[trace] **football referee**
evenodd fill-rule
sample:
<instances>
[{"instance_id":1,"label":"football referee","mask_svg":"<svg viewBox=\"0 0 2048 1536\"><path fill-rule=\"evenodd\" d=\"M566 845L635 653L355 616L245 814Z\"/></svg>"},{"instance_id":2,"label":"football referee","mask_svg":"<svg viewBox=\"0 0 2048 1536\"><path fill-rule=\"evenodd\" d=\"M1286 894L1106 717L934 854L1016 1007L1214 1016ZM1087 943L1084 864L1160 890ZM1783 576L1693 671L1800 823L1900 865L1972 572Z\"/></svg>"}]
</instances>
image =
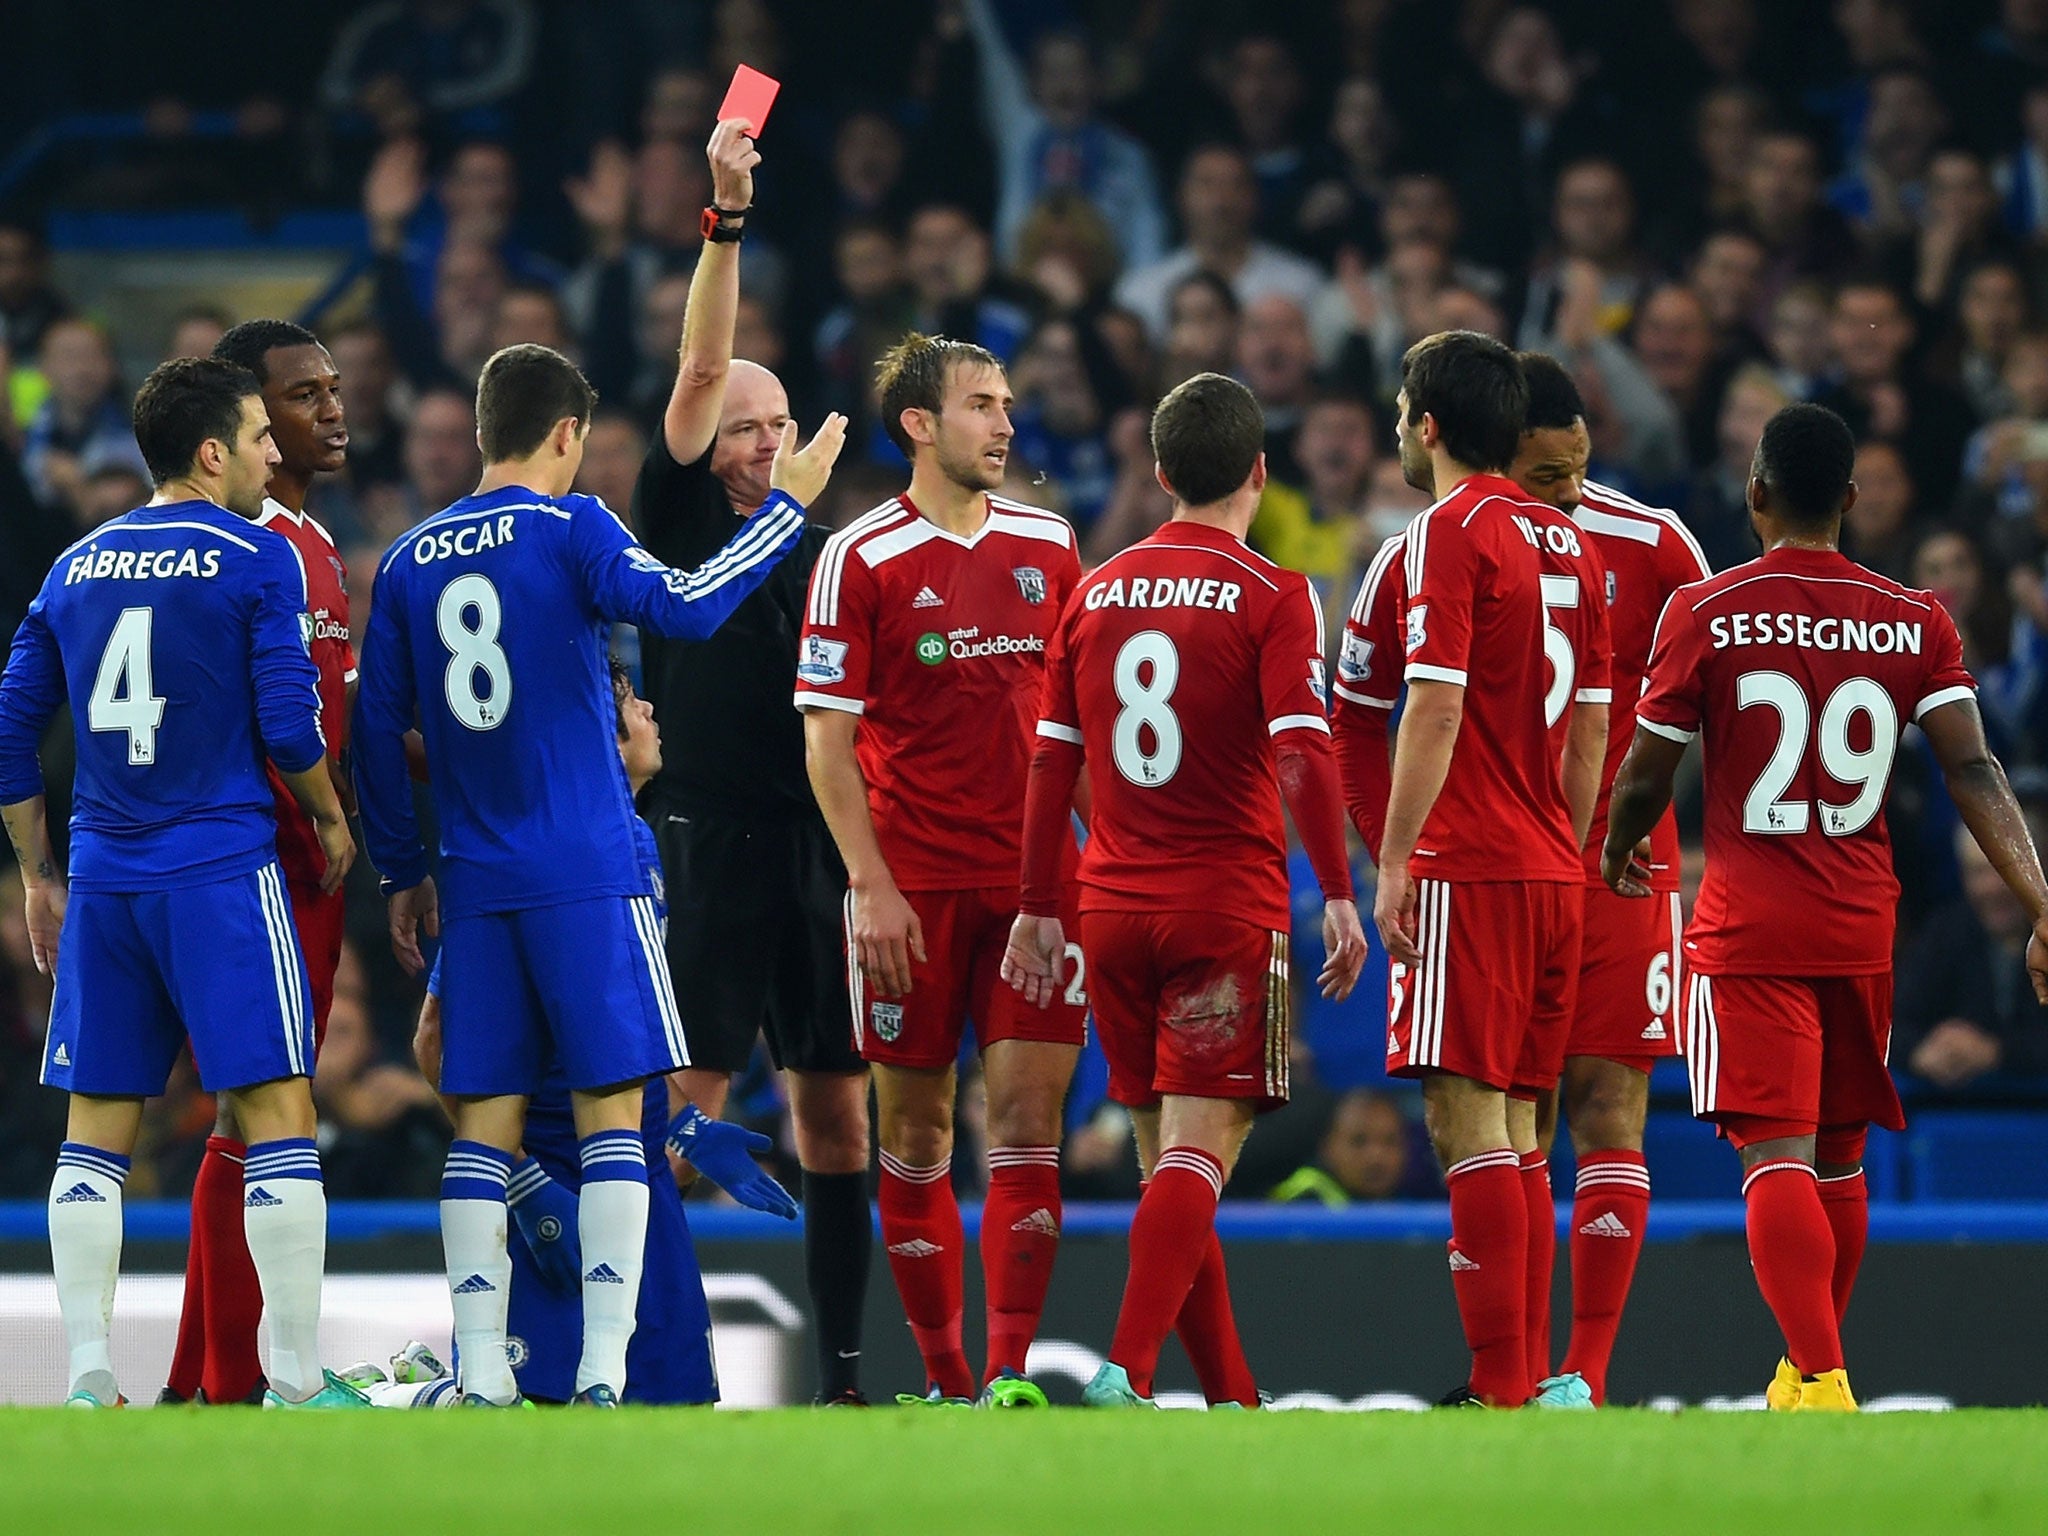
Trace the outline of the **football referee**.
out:
<instances>
[{"instance_id":1,"label":"football referee","mask_svg":"<svg viewBox=\"0 0 2048 1536\"><path fill-rule=\"evenodd\" d=\"M657 834L670 906L668 949L692 1064L679 1087L708 1117L722 1114L732 1074L744 1069L763 1028L776 1064L787 1071L802 1175L807 1281L815 1322L821 1402L861 1404L858 1361L872 1240L866 1176L869 1151L866 1075L853 1044L842 921L846 873L808 785L801 714L792 705L799 635L811 572L829 531L816 526L707 643L682 643L642 636L645 690L662 730L665 765L647 790L646 813ZM789 411L784 387L767 369L731 358L739 288L738 250L759 154L741 121L719 122L707 147L715 194L690 292L677 380L634 490L632 523L650 553L688 570L714 554L767 497L769 467Z\"/></svg>"}]
</instances>

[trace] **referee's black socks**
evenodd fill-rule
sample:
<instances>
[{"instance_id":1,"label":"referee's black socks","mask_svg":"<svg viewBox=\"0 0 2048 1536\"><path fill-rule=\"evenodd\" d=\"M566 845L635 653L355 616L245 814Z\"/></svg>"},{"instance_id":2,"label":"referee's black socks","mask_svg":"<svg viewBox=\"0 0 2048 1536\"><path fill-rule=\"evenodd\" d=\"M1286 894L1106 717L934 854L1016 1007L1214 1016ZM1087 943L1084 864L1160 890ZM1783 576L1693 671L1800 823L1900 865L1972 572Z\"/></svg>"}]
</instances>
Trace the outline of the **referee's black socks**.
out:
<instances>
[{"instance_id":1,"label":"referee's black socks","mask_svg":"<svg viewBox=\"0 0 2048 1536\"><path fill-rule=\"evenodd\" d=\"M847 1391L858 1391L863 1317L871 1257L872 1230L866 1173L825 1174L804 1170L800 1179L805 1223L805 1267L814 1320L820 1400L829 1400Z\"/></svg>"}]
</instances>

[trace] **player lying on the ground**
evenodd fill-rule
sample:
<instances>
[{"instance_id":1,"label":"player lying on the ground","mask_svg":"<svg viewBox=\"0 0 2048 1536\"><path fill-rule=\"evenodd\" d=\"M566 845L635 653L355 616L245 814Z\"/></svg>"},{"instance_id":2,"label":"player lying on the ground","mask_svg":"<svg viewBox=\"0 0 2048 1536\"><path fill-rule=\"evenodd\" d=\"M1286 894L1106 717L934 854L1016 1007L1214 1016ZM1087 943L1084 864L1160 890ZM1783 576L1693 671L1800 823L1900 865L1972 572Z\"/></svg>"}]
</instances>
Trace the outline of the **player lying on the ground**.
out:
<instances>
[{"instance_id":1,"label":"player lying on the ground","mask_svg":"<svg viewBox=\"0 0 2048 1536\"><path fill-rule=\"evenodd\" d=\"M327 1216L309 1078L313 1054L312 1000L287 901L265 761L274 763L319 833L325 891L338 890L355 852L320 735L317 677L304 640L306 585L296 554L280 535L254 525L277 454L257 379L229 363L188 358L159 366L137 392L133 426L157 488L150 504L106 524L59 557L16 637L0 693L0 807L26 883L27 924L36 966L57 978L42 1081L70 1093L67 1129L48 1203L52 1261L70 1352L70 1402L92 1408L121 1402L108 1345L122 1239L123 1187L147 1098L159 1094L188 1036L203 1087L228 1098L249 1143L241 1213L270 1335L268 1405L368 1406L320 1366L317 1347ZM38 745L51 717L69 700L77 752L69 902L49 844Z\"/></svg>"},{"instance_id":2,"label":"player lying on the ground","mask_svg":"<svg viewBox=\"0 0 2048 1536\"><path fill-rule=\"evenodd\" d=\"M665 1085L652 1079L646 1086L642 1125L650 1188L649 1223L635 1333L628 1347L626 1403L699 1404L717 1401L710 1318L682 1200L664 1155L670 1145L743 1205L794 1220L796 1204L749 1154L769 1148L768 1138L702 1115L688 1105L670 1123ZM558 1064L550 1062L544 1085L528 1106L522 1153L509 1179L511 1283L507 1325L509 1361L523 1396L539 1402L563 1403L571 1397L582 1326L577 1211L581 1185L569 1091ZM648 704L634 695L625 668L612 661L619 752L635 797L661 765L661 738ZM429 1082L439 1083L441 1068L440 966L436 962L414 1040L415 1057ZM453 1406L423 1375L420 1359L394 1356L393 1384L416 1386L415 1393L369 1392L379 1406ZM657 894L658 859L650 829L635 819L636 855ZM656 917L666 923L666 904L656 895Z\"/></svg>"},{"instance_id":3,"label":"player lying on the ground","mask_svg":"<svg viewBox=\"0 0 2048 1536\"><path fill-rule=\"evenodd\" d=\"M1703 736L1706 873L1687 936L1687 1057L1695 1111L1741 1152L1749 1250L1759 1287L1783 1334L1787 1350L1766 1396L1773 1409L1854 1410L1839 1334L1867 1239L1868 1195L1861 1164L1869 1124L1901 1131L1905 1120L1886 1060L1891 1024L1893 938L1899 896L1883 809L1901 733L1909 722L1925 733L1960 816L2034 924L2025 959L2037 997L2048 1003L2048 884L2010 784L1988 747L1956 625L1932 594L1909 590L1840 554L1841 519L1855 500L1853 435L1837 415L1807 403L1781 409L1764 428L1751 469L1747 504L1764 556L1677 592L1660 617L1633 741L1614 786L1602 874L1619 895L1646 898L1654 887L1637 848L1669 804L1674 772L1689 741Z\"/></svg>"},{"instance_id":4,"label":"player lying on the ground","mask_svg":"<svg viewBox=\"0 0 2048 1536\"><path fill-rule=\"evenodd\" d=\"M611 623L625 620L683 638L711 633L798 539L803 502L822 491L843 439L844 419L833 416L800 454L787 430L772 478L777 493L716 558L687 575L652 558L599 500L570 493L596 397L570 360L544 347L518 346L496 353L482 371L477 412L485 466L478 490L399 539L381 566L365 644L354 742L365 834L389 894L393 946L410 971L425 969L418 938L440 929L439 902L414 813L404 739L418 714L439 827L449 911L443 941L443 1090L455 1099L456 1130L441 1191L444 1246L466 1399L503 1407L519 1393L506 1353L508 1184L529 1098L542 1086L551 1049L569 1085L583 1183L578 1206L584 1347L573 1385L576 1400L610 1407L624 1388L648 1227L649 1187L641 1129L646 1083L687 1063L648 875L636 857L632 798L612 737L616 711L605 646Z\"/></svg>"},{"instance_id":5,"label":"player lying on the ground","mask_svg":"<svg viewBox=\"0 0 2048 1536\"><path fill-rule=\"evenodd\" d=\"M1047 661L1026 800L1021 903L1003 961L1004 979L1041 1010L1059 995L1067 952L1068 808L1084 765L1094 785L1089 838L1079 864L1079 925L1114 1099L1131 1109L1146 1186L1129 1234L1130 1270L1109 1356L1083 1392L1089 1406L1149 1406L1158 1353L1177 1327L1212 1406L1257 1407L1257 1389L1238 1340L1214 1211L1256 1114L1287 1102L1289 1053L1288 890L1283 800L1299 830L1325 896L1323 996L1348 997L1367 954L1345 854L1342 798L1326 720L1320 608L1305 577L1272 564L1244 544L1266 480L1263 418L1251 393L1236 381L1205 373L1180 384L1156 409L1151 428L1159 482L1175 500L1171 521L1083 578L1061 617Z\"/></svg>"}]
</instances>

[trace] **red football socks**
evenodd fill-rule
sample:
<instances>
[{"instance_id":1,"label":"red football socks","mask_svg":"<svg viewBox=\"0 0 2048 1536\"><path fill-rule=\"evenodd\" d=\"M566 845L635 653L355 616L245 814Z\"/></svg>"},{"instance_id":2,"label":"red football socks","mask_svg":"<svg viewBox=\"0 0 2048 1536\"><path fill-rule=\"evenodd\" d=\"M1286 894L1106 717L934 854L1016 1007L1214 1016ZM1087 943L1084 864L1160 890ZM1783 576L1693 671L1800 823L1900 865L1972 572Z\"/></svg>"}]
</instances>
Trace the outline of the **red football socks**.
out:
<instances>
[{"instance_id":1,"label":"red football socks","mask_svg":"<svg viewBox=\"0 0 2048 1536\"><path fill-rule=\"evenodd\" d=\"M884 1244L909 1325L925 1363L927 1377L945 1396L971 1398L977 1391L962 1345L963 1280L962 1259L965 1240L958 1204L950 1183L951 1156L931 1167L914 1167L884 1151L880 1156L879 1210Z\"/></svg>"},{"instance_id":2,"label":"red football socks","mask_svg":"<svg viewBox=\"0 0 2048 1536\"><path fill-rule=\"evenodd\" d=\"M1860 1170L1845 1177L1818 1180L1818 1192L1834 1239L1835 1255L1831 1278L1831 1294L1838 1327L1845 1316L1867 1244L1868 1228L1868 1188L1864 1172Z\"/></svg>"},{"instance_id":3,"label":"red football socks","mask_svg":"<svg viewBox=\"0 0 2048 1536\"><path fill-rule=\"evenodd\" d=\"M204 1352L201 1383L210 1404L234 1404L246 1399L264 1380L257 1343L263 1308L261 1287L244 1232L244 1142L210 1135L194 1187L192 1244L201 1251Z\"/></svg>"},{"instance_id":4,"label":"red football socks","mask_svg":"<svg viewBox=\"0 0 2048 1536\"><path fill-rule=\"evenodd\" d=\"M1528 1376L1532 1386L1551 1375L1551 1301L1556 1242L1554 1198L1547 1159L1539 1149L1520 1156L1520 1172L1528 1226L1524 1331Z\"/></svg>"},{"instance_id":5,"label":"red football socks","mask_svg":"<svg viewBox=\"0 0 2048 1536\"><path fill-rule=\"evenodd\" d=\"M202 1386L205 1348L204 1271L206 1244L201 1235L203 1178L210 1156L204 1157L193 1192L184 1287L174 1353L165 1387L180 1400L192 1401Z\"/></svg>"},{"instance_id":6,"label":"red football socks","mask_svg":"<svg viewBox=\"0 0 2048 1536\"><path fill-rule=\"evenodd\" d=\"M1130 1266L1109 1357L1125 1370L1135 1392L1150 1397L1160 1348L1180 1317L1215 1238L1214 1219L1225 1177L1221 1162L1200 1148L1177 1146L1162 1152L1141 1198L1129 1236Z\"/></svg>"},{"instance_id":7,"label":"red football socks","mask_svg":"<svg viewBox=\"0 0 2048 1536\"><path fill-rule=\"evenodd\" d=\"M1453 1232L1448 1251L1455 1295L1473 1361L1469 1390L1496 1406L1520 1407L1532 1393L1524 1331L1527 1287L1528 1214L1518 1154L1503 1146L1463 1160L1446 1171Z\"/></svg>"},{"instance_id":8,"label":"red football socks","mask_svg":"<svg viewBox=\"0 0 2048 1536\"><path fill-rule=\"evenodd\" d=\"M989 1152L990 1182L983 1210L980 1243L986 1285L988 1354L984 1383L1006 1369L1023 1374L1030 1345L1037 1332L1057 1254L1062 1210L1058 1171L1058 1147L994 1147Z\"/></svg>"},{"instance_id":9,"label":"red football socks","mask_svg":"<svg viewBox=\"0 0 2048 1536\"><path fill-rule=\"evenodd\" d=\"M1623 1309L1644 1239L1650 1195L1649 1175L1642 1152L1604 1149L1584 1154L1579 1161L1570 1242L1573 1318L1562 1370L1577 1373L1586 1381L1597 1406L1606 1403L1606 1378Z\"/></svg>"},{"instance_id":10,"label":"red football socks","mask_svg":"<svg viewBox=\"0 0 2048 1536\"><path fill-rule=\"evenodd\" d=\"M1194 1369L1206 1400L1212 1404L1235 1402L1250 1408L1258 1404L1258 1391L1237 1330L1229 1290L1223 1247L1212 1225L1206 1252L1174 1327Z\"/></svg>"},{"instance_id":11,"label":"red football socks","mask_svg":"<svg viewBox=\"0 0 2048 1536\"><path fill-rule=\"evenodd\" d=\"M1842 1367L1843 1361L1832 1287L1836 1256L1834 1240L1812 1166L1796 1160L1782 1159L1761 1163L1747 1174L1743 1186L1749 1251L1759 1287L1784 1336L1790 1361L1807 1377Z\"/></svg>"}]
</instances>

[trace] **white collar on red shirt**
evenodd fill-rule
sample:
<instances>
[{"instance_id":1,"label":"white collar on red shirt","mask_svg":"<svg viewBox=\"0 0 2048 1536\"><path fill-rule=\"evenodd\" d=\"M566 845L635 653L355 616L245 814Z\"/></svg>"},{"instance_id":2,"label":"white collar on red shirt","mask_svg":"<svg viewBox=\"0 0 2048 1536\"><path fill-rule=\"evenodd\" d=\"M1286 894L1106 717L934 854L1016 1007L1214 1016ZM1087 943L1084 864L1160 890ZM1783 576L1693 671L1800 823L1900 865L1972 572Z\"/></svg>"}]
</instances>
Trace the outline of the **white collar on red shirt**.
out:
<instances>
[{"instance_id":1,"label":"white collar on red shirt","mask_svg":"<svg viewBox=\"0 0 2048 1536\"><path fill-rule=\"evenodd\" d=\"M303 522L303 514L297 513L276 499L266 495L261 513L257 521L261 524L266 524L275 519L281 518L289 521L296 525Z\"/></svg>"}]
</instances>

